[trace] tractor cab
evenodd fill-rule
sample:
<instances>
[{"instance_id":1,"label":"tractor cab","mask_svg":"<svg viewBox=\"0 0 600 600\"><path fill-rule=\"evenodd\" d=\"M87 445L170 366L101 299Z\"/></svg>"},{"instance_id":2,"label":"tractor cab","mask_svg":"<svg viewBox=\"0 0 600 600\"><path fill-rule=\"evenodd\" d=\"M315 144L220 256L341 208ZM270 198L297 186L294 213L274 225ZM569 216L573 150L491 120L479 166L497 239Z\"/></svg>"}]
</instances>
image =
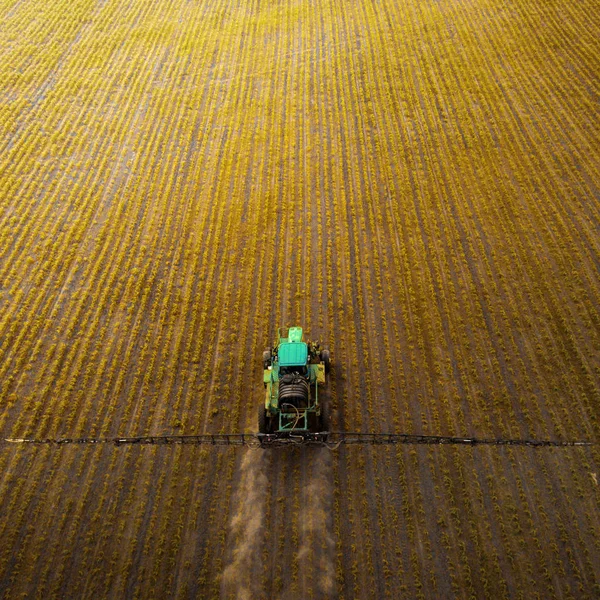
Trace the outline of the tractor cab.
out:
<instances>
[{"instance_id":1,"label":"tractor cab","mask_svg":"<svg viewBox=\"0 0 600 600\"><path fill-rule=\"evenodd\" d=\"M297 342L284 342L279 344L278 351L278 362L280 368L295 367L305 366L308 361L308 345L302 341Z\"/></svg>"}]
</instances>

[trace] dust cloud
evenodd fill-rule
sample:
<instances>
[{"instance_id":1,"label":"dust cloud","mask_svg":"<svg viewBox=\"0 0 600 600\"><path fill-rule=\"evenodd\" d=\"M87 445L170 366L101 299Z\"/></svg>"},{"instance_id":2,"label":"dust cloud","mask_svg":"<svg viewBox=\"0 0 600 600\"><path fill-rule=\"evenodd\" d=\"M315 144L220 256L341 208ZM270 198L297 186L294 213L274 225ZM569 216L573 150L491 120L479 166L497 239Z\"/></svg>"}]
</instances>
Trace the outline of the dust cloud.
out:
<instances>
[{"instance_id":1,"label":"dust cloud","mask_svg":"<svg viewBox=\"0 0 600 600\"><path fill-rule=\"evenodd\" d=\"M330 450L324 448L311 452L310 461L310 471L308 475L310 482L304 491L300 521L302 525L299 551L297 555L301 573L305 561L312 561L315 578L313 584L313 590L317 597L326 598L333 598L335 594L335 541L333 535L333 491L332 454ZM307 582L303 581L302 586L306 592Z\"/></svg>"},{"instance_id":2,"label":"dust cloud","mask_svg":"<svg viewBox=\"0 0 600 600\"><path fill-rule=\"evenodd\" d=\"M229 563L223 571L221 583L221 597L239 600L250 600L261 597L261 554L265 522L264 510L267 485L266 467L268 458L265 451L247 449L240 465L240 482L237 501L238 509L233 515L230 524L230 539L235 546Z\"/></svg>"}]
</instances>

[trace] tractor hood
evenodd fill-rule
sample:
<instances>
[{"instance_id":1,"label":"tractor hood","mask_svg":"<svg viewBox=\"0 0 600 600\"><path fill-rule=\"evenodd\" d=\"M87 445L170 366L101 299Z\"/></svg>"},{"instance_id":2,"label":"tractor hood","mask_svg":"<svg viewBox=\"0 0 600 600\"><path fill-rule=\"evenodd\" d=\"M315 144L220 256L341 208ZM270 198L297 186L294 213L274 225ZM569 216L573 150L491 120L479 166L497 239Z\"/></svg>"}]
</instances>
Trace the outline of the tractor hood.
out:
<instances>
[{"instance_id":1,"label":"tractor hood","mask_svg":"<svg viewBox=\"0 0 600 600\"><path fill-rule=\"evenodd\" d=\"M303 366L307 364L308 354L307 344L303 342L286 342L279 345L278 351L279 367L292 366Z\"/></svg>"}]
</instances>

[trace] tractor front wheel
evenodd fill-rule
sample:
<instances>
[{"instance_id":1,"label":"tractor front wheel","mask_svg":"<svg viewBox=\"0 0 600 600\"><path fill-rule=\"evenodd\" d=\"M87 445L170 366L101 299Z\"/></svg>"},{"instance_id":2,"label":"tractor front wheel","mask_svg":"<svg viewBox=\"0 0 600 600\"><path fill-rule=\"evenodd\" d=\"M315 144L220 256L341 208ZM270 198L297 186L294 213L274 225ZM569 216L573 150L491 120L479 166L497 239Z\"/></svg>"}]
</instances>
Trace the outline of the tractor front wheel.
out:
<instances>
[{"instance_id":1,"label":"tractor front wheel","mask_svg":"<svg viewBox=\"0 0 600 600\"><path fill-rule=\"evenodd\" d=\"M271 363L271 351L266 349L263 353L263 364L265 371Z\"/></svg>"},{"instance_id":2,"label":"tractor front wheel","mask_svg":"<svg viewBox=\"0 0 600 600\"><path fill-rule=\"evenodd\" d=\"M259 433L263 434L267 434L266 411L263 406L259 406L258 411L258 429Z\"/></svg>"}]
</instances>

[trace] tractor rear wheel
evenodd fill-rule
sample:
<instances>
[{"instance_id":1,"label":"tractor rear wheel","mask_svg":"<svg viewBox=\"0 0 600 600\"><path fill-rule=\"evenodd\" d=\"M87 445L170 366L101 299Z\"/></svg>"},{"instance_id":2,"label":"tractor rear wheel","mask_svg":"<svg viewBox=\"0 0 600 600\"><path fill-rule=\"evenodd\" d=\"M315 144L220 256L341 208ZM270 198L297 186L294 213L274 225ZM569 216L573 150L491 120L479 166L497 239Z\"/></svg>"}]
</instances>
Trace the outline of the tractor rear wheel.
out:
<instances>
[{"instance_id":1,"label":"tractor rear wheel","mask_svg":"<svg viewBox=\"0 0 600 600\"><path fill-rule=\"evenodd\" d=\"M321 359L325 366L325 372L329 374L331 366L330 359L330 354L328 349L325 349L321 351Z\"/></svg>"},{"instance_id":2,"label":"tractor rear wheel","mask_svg":"<svg viewBox=\"0 0 600 600\"><path fill-rule=\"evenodd\" d=\"M263 406L259 406L258 411L258 429L259 433L263 434L267 434L266 411Z\"/></svg>"}]
</instances>

